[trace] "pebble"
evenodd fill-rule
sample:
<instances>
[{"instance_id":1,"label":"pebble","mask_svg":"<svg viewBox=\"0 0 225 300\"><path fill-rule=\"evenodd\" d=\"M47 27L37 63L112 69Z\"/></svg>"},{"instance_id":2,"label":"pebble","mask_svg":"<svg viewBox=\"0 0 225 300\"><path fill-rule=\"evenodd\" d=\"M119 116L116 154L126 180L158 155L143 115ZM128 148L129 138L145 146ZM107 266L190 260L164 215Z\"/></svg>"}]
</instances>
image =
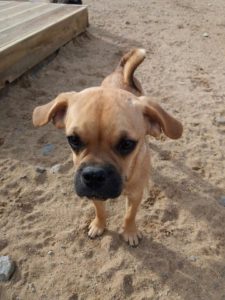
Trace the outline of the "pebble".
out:
<instances>
[{"instance_id":1,"label":"pebble","mask_svg":"<svg viewBox=\"0 0 225 300\"><path fill-rule=\"evenodd\" d=\"M8 281L15 270L15 264L11 259L9 256L0 256L0 281Z\"/></svg>"},{"instance_id":2,"label":"pebble","mask_svg":"<svg viewBox=\"0 0 225 300\"><path fill-rule=\"evenodd\" d=\"M218 125L225 125L225 117L216 117L214 120L215 124Z\"/></svg>"},{"instance_id":3,"label":"pebble","mask_svg":"<svg viewBox=\"0 0 225 300\"><path fill-rule=\"evenodd\" d=\"M46 144L42 147L42 151L41 149L43 155L46 156L50 154L54 149L54 145L52 144Z\"/></svg>"},{"instance_id":4,"label":"pebble","mask_svg":"<svg viewBox=\"0 0 225 300\"><path fill-rule=\"evenodd\" d=\"M40 166L36 166L35 171L40 174L44 174L42 173L46 172L46 168Z\"/></svg>"},{"instance_id":5,"label":"pebble","mask_svg":"<svg viewBox=\"0 0 225 300\"><path fill-rule=\"evenodd\" d=\"M190 255L189 260L194 262L197 261L198 257L196 256L191 256Z\"/></svg>"},{"instance_id":6,"label":"pebble","mask_svg":"<svg viewBox=\"0 0 225 300\"><path fill-rule=\"evenodd\" d=\"M225 207L225 196L223 196L219 199L219 203L223 206Z\"/></svg>"},{"instance_id":7,"label":"pebble","mask_svg":"<svg viewBox=\"0 0 225 300\"><path fill-rule=\"evenodd\" d=\"M209 37L209 35L206 31L204 34L203 32L203 37Z\"/></svg>"},{"instance_id":8,"label":"pebble","mask_svg":"<svg viewBox=\"0 0 225 300\"><path fill-rule=\"evenodd\" d=\"M51 256L55 255L54 254L54 251L50 250L49 252L48 250L48 255Z\"/></svg>"},{"instance_id":9,"label":"pebble","mask_svg":"<svg viewBox=\"0 0 225 300\"><path fill-rule=\"evenodd\" d=\"M61 164L57 164L53 166L50 168L50 173L54 174L59 173L62 168L62 165Z\"/></svg>"}]
</instances>

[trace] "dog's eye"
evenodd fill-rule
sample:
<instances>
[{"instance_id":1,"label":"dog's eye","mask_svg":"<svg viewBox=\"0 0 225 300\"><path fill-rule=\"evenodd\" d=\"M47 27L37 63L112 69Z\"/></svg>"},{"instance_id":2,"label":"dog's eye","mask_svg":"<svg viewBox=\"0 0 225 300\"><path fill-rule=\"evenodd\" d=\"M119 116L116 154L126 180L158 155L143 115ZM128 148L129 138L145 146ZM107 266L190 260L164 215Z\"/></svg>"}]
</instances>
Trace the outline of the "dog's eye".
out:
<instances>
[{"instance_id":1,"label":"dog's eye","mask_svg":"<svg viewBox=\"0 0 225 300\"><path fill-rule=\"evenodd\" d=\"M67 136L68 141L70 145L74 151L79 152L83 147L84 149L85 145L82 141L78 135L74 135L72 136Z\"/></svg>"},{"instance_id":2,"label":"dog's eye","mask_svg":"<svg viewBox=\"0 0 225 300\"><path fill-rule=\"evenodd\" d=\"M117 145L116 144L116 149L119 154L123 156L130 154L135 148L137 144L137 141L136 141L129 139L121 139Z\"/></svg>"}]
</instances>

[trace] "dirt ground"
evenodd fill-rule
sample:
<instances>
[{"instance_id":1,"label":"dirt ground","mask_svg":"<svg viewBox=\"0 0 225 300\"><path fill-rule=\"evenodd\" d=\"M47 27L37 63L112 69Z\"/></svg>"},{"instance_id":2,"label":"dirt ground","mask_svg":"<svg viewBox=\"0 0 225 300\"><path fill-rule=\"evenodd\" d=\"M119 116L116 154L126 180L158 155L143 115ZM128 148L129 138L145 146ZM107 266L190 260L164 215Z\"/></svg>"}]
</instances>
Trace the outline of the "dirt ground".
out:
<instances>
[{"instance_id":1,"label":"dirt ground","mask_svg":"<svg viewBox=\"0 0 225 300\"><path fill-rule=\"evenodd\" d=\"M220 204L220 199L225 196L225 126L217 121L225 116L225 55L225 2L221 0L166 0L152 1L116 0L112 1L96 0L83 1L89 5L90 23L89 34L79 37L62 48L57 55L33 70L8 88L1 91L0 102L0 255L11 255L16 264L16 271L9 282L0 284L0 300L12 300L138 299L143 300L225 300L225 207ZM130 248L118 234L122 220L125 204L124 198L108 202L108 229L102 237L92 240L87 238L87 226L95 214L91 202L77 198L73 190L73 169L70 150L63 133L50 124L40 129L34 129L31 122L31 115L34 107L52 100L59 92L75 90L79 91L87 87L99 85L104 76L110 73L123 53L131 48L140 46L147 50L147 58L138 70L137 75L148 95L153 95L166 110L181 120L184 126L183 136L179 141L150 139L153 168L150 187L143 200L138 216L138 224L144 235L138 248ZM53 173L50 167L61 163L59 172ZM37 172L37 165L47 169L44 173ZM50 153L44 153L47 144L51 144Z\"/></svg>"}]
</instances>

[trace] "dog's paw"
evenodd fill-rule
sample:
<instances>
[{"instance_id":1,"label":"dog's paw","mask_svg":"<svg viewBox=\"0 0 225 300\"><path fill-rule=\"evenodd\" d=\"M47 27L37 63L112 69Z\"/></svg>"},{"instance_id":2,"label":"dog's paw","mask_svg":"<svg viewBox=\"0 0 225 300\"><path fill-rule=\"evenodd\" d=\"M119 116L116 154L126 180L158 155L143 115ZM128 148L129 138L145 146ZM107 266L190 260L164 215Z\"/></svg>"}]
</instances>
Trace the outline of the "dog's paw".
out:
<instances>
[{"instance_id":1,"label":"dog's paw","mask_svg":"<svg viewBox=\"0 0 225 300\"><path fill-rule=\"evenodd\" d=\"M104 231L105 227L105 225L103 224L99 224L101 223L97 221L99 220L94 219L89 226L88 236L93 239L94 238L102 235Z\"/></svg>"},{"instance_id":2,"label":"dog's paw","mask_svg":"<svg viewBox=\"0 0 225 300\"><path fill-rule=\"evenodd\" d=\"M134 247L138 246L139 242L142 238L143 236L141 232L137 230L135 231L129 231L123 230L122 235L126 243L127 242L130 246Z\"/></svg>"}]
</instances>

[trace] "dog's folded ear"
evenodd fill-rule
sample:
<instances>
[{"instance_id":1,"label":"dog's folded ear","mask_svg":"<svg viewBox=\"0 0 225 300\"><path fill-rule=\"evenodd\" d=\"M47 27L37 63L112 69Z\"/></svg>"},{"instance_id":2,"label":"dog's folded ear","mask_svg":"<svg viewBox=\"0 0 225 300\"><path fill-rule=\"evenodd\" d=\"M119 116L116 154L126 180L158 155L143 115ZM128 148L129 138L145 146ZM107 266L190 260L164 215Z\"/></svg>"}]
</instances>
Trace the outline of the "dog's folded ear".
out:
<instances>
[{"instance_id":1,"label":"dog's folded ear","mask_svg":"<svg viewBox=\"0 0 225 300\"><path fill-rule=\"evenodd\" d=\"M48 103L44 105L36 107L33 112L33 116L32 120L35 127L40 127L45 125L51 121L52 119L53 124L58 128L64 128L64 121L67 109L70 103L70 100L73 99L76 94L76 92L70 92L68 93L62 93L58 95L55 99Z\"/></svg>"},{"instance_id":2,"label":"dog's folded ear","mask_svg":"<svg viewBox=\"0 0 225 300\"><path fill-rule=\"evenodd\" d=\"M147 134L151 135L155 137L158 137L161 133L163 131L165 135L172 139L177 139L181 137L183 131L183 127L181 123L165 111L164 110L160 105L155 102L151 101L151 99L147 97L143 96L139 97L143 112L144 117L147 119Z\"/></svg>"}]
</instances>

